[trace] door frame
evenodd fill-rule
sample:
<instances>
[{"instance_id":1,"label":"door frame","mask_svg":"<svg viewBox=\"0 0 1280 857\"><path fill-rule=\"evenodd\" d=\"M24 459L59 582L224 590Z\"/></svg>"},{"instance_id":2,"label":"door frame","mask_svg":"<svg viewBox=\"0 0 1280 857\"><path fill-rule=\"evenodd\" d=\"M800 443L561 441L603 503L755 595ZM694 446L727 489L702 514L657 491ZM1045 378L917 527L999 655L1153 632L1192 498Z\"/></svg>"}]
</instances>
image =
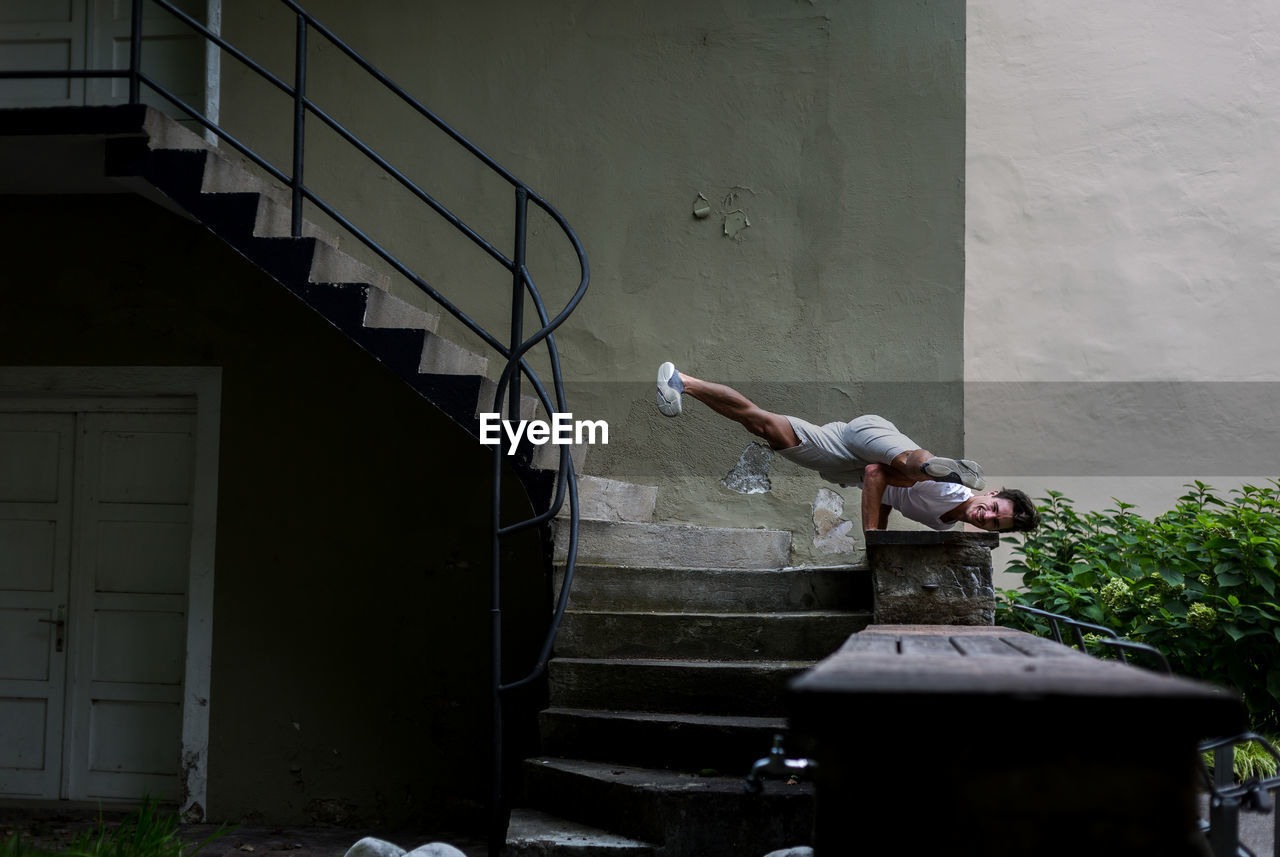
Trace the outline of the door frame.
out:
<instances>
[{"instance_id":1,"label":"door frame","mask_svg":"<svg viewBox=\"0 0 1280 857\"><path fill-rule=\"evenodd\" d=\"M212 648L221 391L221 367L0 367L0 399L61 400L78 397L94 399L106 410L112 397L128 398L176 396L195 399L196 419L195 484L191 507L191 538L188 594L187 643L182 713L180 813L189 821L204 821L207 807L209 724Z\"/></svg>"}]
</instances>

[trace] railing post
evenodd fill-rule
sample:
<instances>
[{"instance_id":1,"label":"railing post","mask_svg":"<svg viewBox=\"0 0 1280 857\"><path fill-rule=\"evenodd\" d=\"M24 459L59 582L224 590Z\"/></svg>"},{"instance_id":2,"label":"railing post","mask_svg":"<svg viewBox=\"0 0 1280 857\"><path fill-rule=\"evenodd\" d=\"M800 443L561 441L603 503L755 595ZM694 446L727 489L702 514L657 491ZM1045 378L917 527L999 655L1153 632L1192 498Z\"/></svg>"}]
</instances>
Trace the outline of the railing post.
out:
<instances>
[{"instance_id":1,"label":"railing post","mask_svg":"<svg viewBox=\"0 0 1280 857\"><path fill-rule=\"evenodd\" d=\"M1215 857L1234 857L1239 837L1239 801L1228 801L1215 794L1210 796L1210 818L1209 843ZM1214 785L1219 789L1228 788L1234 784L1234 746L1228 743L1214 750Z\"/></svg>"},{"instance_id":2,"label":"railing post","mask_svg":"<svg viewBox=\"0 0 1280 857\"><path fill-rule=\"evenodd\" d=\"M511 348L514 355L523 341L523 311L525 299L525 288L524 277L527 247L527 228L528 190L519 184L516 188L515 232L514 236L512 310L511 321ZM520 420L520 371L516 368L511 371L508 418L514 420Z\"/></svg>"},{"instance_id":3,"label":"railing post","mask_svg":"<svg viewBox=\"0 0 1280 857\"><path fill-rule=\"evenodd\" d=\"M131 15L129 97L129 103L137 105L140 101L141 48L142 36L142 0L132 0Z\"/></svg>"},{"instance_id":4,"label":"railing post","mask_svg":"<svg viewBox=\"0 0 1280 857\"><path fill-rule=\"evenodd\" d=\"M502 665L501 576L500 572L502 444L494 446L491 494L492 508L490 636L491 652L490 700L491 704L491 767L488 848L489 857L498 857L505 843L505 825L503 817L503 766Z\"/></svg>"},{"instance_id":5,"label":"railing post","mask_svg":"<svg viewBox=\"0 0 1280 857\"><path fill-rule=\"evenodd\" d=\"M298 13L296 27L296 44L294 100L293 155L291 221L291 235L295 238L300 237L302 229L303 173L305 126L305 98L307 35L307 23L304 15Z\"/></svg>"}]
</instances>

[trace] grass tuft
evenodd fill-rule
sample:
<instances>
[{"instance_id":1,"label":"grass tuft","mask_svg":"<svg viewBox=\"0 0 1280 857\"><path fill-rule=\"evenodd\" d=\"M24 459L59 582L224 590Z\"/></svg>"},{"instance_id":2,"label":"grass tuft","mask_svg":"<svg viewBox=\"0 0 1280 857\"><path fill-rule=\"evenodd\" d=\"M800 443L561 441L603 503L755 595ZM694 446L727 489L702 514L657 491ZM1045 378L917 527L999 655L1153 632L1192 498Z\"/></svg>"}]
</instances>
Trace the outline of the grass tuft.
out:
<instances>
[{"instance_id":1,"label":"grass tuft","mask_svg":"<svg viewBox=\"0 0 1280 857\"><path fill-rule=\"evenodd\" d=\"M144 800L141 806L118 825L110 825L100 817L96 826L79 834L63 849L53 850L23 842L19 834L14 834L0 841L0 857L191 857L227 832L225 825L199 843L190 846L181 839L177 814L173 812L161 812L150 798Z\"/></svg>"}]
</instances>

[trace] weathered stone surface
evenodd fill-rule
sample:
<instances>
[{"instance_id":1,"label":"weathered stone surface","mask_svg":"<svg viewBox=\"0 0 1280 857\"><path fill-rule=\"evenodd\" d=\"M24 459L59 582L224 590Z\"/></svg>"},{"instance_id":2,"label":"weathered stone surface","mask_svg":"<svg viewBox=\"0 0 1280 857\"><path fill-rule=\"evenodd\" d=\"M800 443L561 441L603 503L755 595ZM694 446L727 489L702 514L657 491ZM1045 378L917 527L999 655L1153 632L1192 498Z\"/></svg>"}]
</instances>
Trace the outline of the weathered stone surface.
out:
<instances>
[{"instance_id":1,"label":"weathered stone surface","mask_svg":"<svg viewBox=\"0 0 1280 857\"><path fill-rule=\"evenodd\" d=\"M615 521L652 522L657 496L657 487L648 486L584 475L578 479L579 509L581 518ZM567 516L569 508L567 502L560 515Z\"/></svg>"},{"instance_id":2,"label":"weathered stone surface","mask_svg":"<svg viewBox=\"0 0 1280 857\"><path fill-rule=\"evenodd\" d=\"M999 543L996 533L878 531L866 534L868 557L872 572L875 624L968 625L994 625L995 595L992 580L991 548Z\"/></svg>"},{"instance_id":3,"label":"weathered stone surface","mask_svg":"<svg viewBox=\"0 0 1280 857\"><path fill-rule=\"evenodd\" d=\"M844 499L841 495L824 487L819 489L811 508L815 532L814 547L821 554L847 553L856 550L857 545L850 534L855 524L843 517Z\"/></svg>"},{"instance_id":4,"label":"weathered stone surface","mask_svg":"<svg viewBox=\"0 0 1280 857\"><path fill-rule=\"evenodd\" d=\"M786 531L758 529L701 527L689 525L581 520L579 532L578 561L584 564L598 563L618 566L777 569L787 565L790 557L790 533ZM564 519L556 519L555 560L562 561L567 554L568 524Z\"/></svg>"},{"instance_id":5,"label":"weathered stone surface","mask_svg":"<svg viewBox=\"0 0 1280 857\"><path fill-rule=\"evenodd\" d=\"M729 489L742 494L754 494L767 493L772 489L768 474L775 453L764 444L752 443L746 448L733 468L722 480L722 484Z\"/></svg>"}]
</instances>

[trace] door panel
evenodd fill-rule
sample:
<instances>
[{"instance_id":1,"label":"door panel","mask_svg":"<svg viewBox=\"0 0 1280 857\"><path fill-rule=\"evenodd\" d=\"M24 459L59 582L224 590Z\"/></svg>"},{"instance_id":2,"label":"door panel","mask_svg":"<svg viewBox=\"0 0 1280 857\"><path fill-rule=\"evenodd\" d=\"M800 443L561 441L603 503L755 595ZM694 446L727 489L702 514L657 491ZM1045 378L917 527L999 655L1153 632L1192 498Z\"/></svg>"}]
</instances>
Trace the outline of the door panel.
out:
<instances>
[{"instance_id":1,"label":"door panel","mask_svg":"<svg viewBox=\"0 0 1280 857\"><path fill-rule=\"evenodd\" d=\"M183 685L186 653L187 583L189 577L191 506L194 484L195 414L99 413L82 415L78 461L84 477L78 497L72 623L87 639L77 648L68 696L70 793L73 798L90 799L149 794L161 800L179 797Z\"/></svg>"},{"instance_id":2,"label":"door panel","mask_svg":"<svg viewBox=\"0 0 1280 857\"><path fill-rule=\"evenodd\" d=\"M142 49L142 70L164 87L202 112L205 108L205 41L194 30L168 12L153 3L143 3L144 34ZM125 70L130 66L130 26L131 4L126 0L91 0L92 15L88 61L92 67ZM90 81L89 103L122 103L128 100L129 87L127 79ZM168 100L144 85L142 93L143 102L171 115L178 115ZM174 4L198 21L205 20L205 0L180 0Z\"/></svg>"},{"instance_id":3,"label":"door panel","mask_svg":"<svg viewBox=\"0 0 1280 857\"><path fill-rule=\"evenodd\" d=\"M0 0L0 67L11 69L64 70L82 66L85 58L86 14L85 0ZM84 80L51 79L47 80L0 80L0 107L41 106L70 106L84 103Z\"/></svg>"},{"instance_id":4,"label":"door panel","mask_svg":"<svg viewBox=\"0 0 1280 857\"><path fill-rule=\"evenodd\" d=\"M59 797L66 670L65 640L57 623L66 616L70 557L75 416L70 414L0 413L0 796Z\"/></svg>"}]
</instances>

